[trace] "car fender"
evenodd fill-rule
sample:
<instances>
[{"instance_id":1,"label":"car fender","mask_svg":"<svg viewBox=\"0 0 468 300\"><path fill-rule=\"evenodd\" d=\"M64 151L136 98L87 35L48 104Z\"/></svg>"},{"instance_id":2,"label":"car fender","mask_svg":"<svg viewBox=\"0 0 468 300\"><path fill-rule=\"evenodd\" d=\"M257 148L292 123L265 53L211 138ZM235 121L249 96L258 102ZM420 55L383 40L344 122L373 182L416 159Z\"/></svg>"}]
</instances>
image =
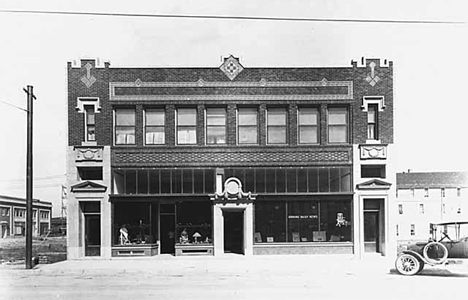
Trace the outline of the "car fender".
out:
<instances>
[{"instance_id":1,"label":"car fender","mask_svg":"<svg viewBox=\"0 0 468 300\"><path fill-rule=\"evenodd\" d=\"M427 262L422 255L417 252L410 250L405 250L403 251L402 252L402 253L412 255L416 257L421 263L427 263Z\"/></svg>"}]
</instances>

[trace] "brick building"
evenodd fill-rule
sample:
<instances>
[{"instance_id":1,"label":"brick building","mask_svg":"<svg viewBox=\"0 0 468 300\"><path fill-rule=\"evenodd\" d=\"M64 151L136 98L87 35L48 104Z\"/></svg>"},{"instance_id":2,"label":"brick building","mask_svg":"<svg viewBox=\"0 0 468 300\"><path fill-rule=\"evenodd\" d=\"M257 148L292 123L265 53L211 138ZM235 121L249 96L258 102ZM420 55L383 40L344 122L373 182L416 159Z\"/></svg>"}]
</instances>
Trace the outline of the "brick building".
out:
<instances>
[{"instance_id":1,"label":"brick building","mask_svg":"<svg viewBox=\"0 0 468 300\"><path fill-rule=\"evenodd\" d=\"M363 59L359 62L352 62L350 67L305 68L245 68L236 57L230 56L219 67L201 68L116 68L105 62L88 59L68 63L68 99L69 131L68 170L68 258L152 255L167 253L178 255L220 255L229 252L247 255L297 253L353 253L359 257L365 252L377 252L391 256L396 249L394 241L395 181L393 145L393 63L378 59Z\"/></svg>"},{"instance_id":2,"label":"brick building","mask_svg":"<svg viewBox=\"0 0 468 300\"><path fill-rule=\"evenodd\" d=\"M396 232L398 241L426 241L429 236L429 224L432 223L468 220L468 200L466 199L468 194L468 173L464 172L406 172L397 174L397 196L398 214L396 218Z\"/></svg>"},{"instance_id":3,"label":"brick building","mask_svg":"<svg viewBox=\"0 0 468 300\"><path fill-rule=\"evenodd\" d=\"M26 199L22 198L0 195L0 220L1 234L0 238L5 238L11 236L25 236L26 232ZM33 236L37 236L45 234L48 232L51 226L51 219L52 203L33 199Z\"/></svg>"}]
</instances>

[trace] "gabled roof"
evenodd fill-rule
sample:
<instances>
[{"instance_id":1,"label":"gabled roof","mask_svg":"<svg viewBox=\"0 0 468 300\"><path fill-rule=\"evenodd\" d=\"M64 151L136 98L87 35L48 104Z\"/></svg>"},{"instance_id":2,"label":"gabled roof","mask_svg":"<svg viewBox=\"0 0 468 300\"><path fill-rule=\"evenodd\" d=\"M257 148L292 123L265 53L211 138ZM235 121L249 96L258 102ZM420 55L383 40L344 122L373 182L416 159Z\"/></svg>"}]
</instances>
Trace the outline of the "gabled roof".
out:
<instances>
[{"instance_id":1,"label":"gabled roof","mask_svg":"<svg viewBox=\"0 0 468 300\"><path fill-rule=\"evenodd\" d=\"M391 183L381 180L377 179L373 179L359 184L357 184L357 188L360 189L388 189L391 187Z\"/></svg>"},{"instance_id":2,"label":"gabled roof","mask_svg":"<svg viewBox=\"0 0 468 300\"><path fill-rule=\"evenodd\" d=\"M107 188L106 186L90 181L85 181L71 186L71 191L74 192L105 192Z\"/></svg>"},{"instance_id":3,"label":"gabled roof","mask_svg":"<svg viewBox=\"0 0 468 300\"><path fill-rule=\"evenodd\" d=\"M455 188L468 187L468 172L414 172L416 173L411 172L407 173L397 173L397 189L425 188Z\"/></svg>"}]
</instances>

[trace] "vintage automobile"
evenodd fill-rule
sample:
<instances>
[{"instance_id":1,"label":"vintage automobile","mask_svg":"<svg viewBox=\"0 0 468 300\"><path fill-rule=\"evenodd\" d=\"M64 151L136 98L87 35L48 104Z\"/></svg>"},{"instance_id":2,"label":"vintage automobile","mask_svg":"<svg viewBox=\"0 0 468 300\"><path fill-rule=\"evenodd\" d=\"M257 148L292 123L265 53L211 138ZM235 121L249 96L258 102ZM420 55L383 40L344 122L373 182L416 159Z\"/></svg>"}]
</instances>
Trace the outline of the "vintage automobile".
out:
<instances>
[{"instance_id":1,"label":"vintage automobile","mask_svg":"<svg viewBox=\"0 0 468 300\"><path fill-rule=\"evenodd\" d=\"M426 264L433 266L442 265L448 265L451 263L459 263L468 258L468 221L455 221L453 222L446 222L430 224L430 239L426 242L419 242L408 245L397 258L395 264L396 270L403 275L414 275L420 272ZM452 259L458 259L456 261Z\"/></svg>"}]
</instances>

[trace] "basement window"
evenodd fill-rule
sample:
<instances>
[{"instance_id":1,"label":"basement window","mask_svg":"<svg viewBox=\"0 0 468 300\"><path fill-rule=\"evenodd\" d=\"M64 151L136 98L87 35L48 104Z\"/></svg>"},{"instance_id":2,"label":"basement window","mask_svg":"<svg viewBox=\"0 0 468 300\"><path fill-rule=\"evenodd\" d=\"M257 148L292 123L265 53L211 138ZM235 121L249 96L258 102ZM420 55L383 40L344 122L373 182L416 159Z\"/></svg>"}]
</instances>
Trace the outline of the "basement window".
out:
<instances>
[{"instance_id":1,"label":"basement window","mask_svg":"<svg viewBox=\"0 0 468 300\"><path fill-rule=\"evenodd\" d=\"M364 178L386 178L386 170L385 165L361 165L361 177Z\"/></svg>"},{"instance_id":2,"label":"basement window","mask_svg":"<svg viewBox=\"0 0 468 300\"><path fill-rule=\"evenodd\" d=\"M79 180L103 180L103 172L102 167L78 167L78 174Z\"/></svg>"}]
</instances>

